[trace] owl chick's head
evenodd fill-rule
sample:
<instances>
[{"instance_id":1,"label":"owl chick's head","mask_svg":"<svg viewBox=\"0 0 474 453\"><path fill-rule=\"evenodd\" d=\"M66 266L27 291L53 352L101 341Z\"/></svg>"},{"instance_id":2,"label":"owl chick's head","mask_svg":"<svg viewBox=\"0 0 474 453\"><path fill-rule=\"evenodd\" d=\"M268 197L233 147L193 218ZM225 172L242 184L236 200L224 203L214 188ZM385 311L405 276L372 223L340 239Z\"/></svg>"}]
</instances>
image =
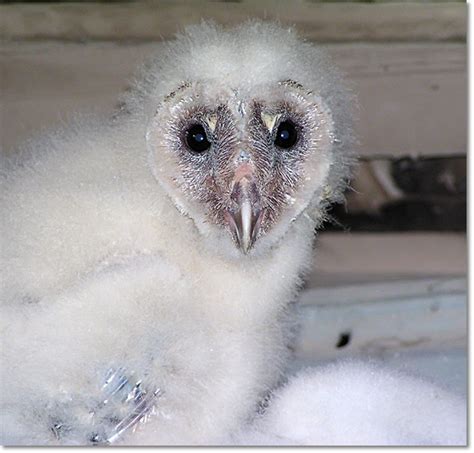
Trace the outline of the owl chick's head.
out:
<instances>
[{"instance_id":1,"label":"owl chick's head","mask_svg":"<svg viewBox=\"0 0 474 453\"><path fill-rule=\"evenodd\" d=\"M299 40L294 31L272 24L252 21L232 29L223 29L213 24L203 24L189 28L167 47L166 51L150 62L142 78L138 80L129 108L143 114L147 124L146 137L150 163L155 176L181 212L192 219L201 234L219 247L250 255L265 252L283 239L293 223L305 213L317 224L323 217L328 202L338 199L347 179L351 160L348 150L351 146L350 108L352 103L340 79L322 52L312 45Z\"/></svg>"}]
</instances>

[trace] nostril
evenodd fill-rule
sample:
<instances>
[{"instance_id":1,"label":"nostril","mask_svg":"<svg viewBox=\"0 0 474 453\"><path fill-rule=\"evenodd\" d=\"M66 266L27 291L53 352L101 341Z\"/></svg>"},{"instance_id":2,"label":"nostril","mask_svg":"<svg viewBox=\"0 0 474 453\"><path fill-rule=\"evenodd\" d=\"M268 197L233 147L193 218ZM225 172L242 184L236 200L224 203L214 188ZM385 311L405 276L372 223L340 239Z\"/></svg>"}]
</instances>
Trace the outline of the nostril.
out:
<instances>
[{"instance_id":1,"label":"nostril","mask_svg":"<svg viewBox=\"0 0 474 453\"><path fill-rule=\"evenodd\" d=\"M242 194L241 185L237 183L238 184L233 184L231 195L231 197L230 195L232 201L238 204L241 198Z\"/></svg>"}]
</instances>

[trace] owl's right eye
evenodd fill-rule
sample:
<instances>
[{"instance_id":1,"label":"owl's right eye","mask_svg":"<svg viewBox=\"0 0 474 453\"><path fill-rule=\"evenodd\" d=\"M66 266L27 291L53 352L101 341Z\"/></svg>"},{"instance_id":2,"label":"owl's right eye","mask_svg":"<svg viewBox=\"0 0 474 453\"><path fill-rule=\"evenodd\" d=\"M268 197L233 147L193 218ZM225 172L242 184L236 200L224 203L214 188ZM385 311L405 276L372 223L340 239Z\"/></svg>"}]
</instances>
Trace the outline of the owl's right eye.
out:
<instances>
[{"instance_id":1,"label":"owl's right eye","mask_svg":"<svg viewBox=\"0 0 474 453\"><path fill-rule=\"evenodd\" d=\"M207 150L211 147L211 143L209 141L205 130L203 126L199 124L195 124L188 129L185 136L186 143L189 149L197 153L201 153Z\"/></svg>"},{"instance_id":2,"label":"owl's right eye","mask_svg":"<svg viewBox=\"0 0 474 453\"><path fill-rule=\"evenodd\" d=\"M279 125L274 142L277 147L281 148L286 149L290 148L294 146L298 140L298 133L296 128L293 122L288 120L283 122Z\"/></svg>"}]
</instances>

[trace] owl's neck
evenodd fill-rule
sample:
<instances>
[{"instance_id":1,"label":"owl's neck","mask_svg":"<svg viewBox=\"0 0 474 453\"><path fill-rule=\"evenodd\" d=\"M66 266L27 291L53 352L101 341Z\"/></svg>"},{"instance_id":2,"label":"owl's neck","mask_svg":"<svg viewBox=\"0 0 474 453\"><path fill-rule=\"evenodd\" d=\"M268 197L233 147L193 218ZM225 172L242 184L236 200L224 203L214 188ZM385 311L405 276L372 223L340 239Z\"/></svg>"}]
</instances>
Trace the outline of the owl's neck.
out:
<instances>
[{"instance_id":1,"label":"owl's neck","mask_svg":"<svg viewBox=\"0 0 474 453\"><path fill-rule=\"evenodd\" d=\"M225 323L252 325L258 326L262 324L275 322L291 301L295 301L300 287L312 261L312 248L314 237L314 225L310 219L302 217L291 225L291 229L268 253L252 257L243 255L238 259L230 259L196 248L188 256L186 265L192 266L193 274L199 279L204 292L203 299L208 301L205 307L200 308L207 310L215 316L219 316Z\"/></svg>"}]
</instances>

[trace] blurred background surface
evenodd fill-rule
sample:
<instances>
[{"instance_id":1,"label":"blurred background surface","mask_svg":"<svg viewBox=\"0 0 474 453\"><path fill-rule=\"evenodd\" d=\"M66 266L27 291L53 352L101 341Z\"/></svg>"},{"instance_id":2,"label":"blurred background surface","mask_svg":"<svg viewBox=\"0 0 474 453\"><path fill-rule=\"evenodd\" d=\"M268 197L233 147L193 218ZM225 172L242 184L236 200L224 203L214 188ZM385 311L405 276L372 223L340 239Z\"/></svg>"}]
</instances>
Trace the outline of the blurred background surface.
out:
<instances>
[{"instance_id":1,"label":"blurred background surface","mask_svg":"<svg viewBox=\"0 0 474 453\"><path fill-rule=\"evenodd\" d=\"M333 207L333 219L320 235L314 267L302 297L303 335L296 352L303 361L318 357L338 357L349 354L396 354L402 350L415 357L412 363L421 363L418 351L449 350L442 363L445 376L451 366L459 389L465 384L466 295L467 242L466 227L467 72L466 67L467 4L459 1L394 2L377 0L356 2L300 0L291 1L266 0L204 1L150 1L0 2L1 135L2 153L13 153L18 143L41 130L66 122L76 112L111 112L116 105L118 93L125 89L138 63L186 25L210 18L224 24L234 24L251 17L276 20L296 27L304 37L325 47L358 94L360 106L357 130L361 160L345 205Z\"/></svg>"}]
</instances>

